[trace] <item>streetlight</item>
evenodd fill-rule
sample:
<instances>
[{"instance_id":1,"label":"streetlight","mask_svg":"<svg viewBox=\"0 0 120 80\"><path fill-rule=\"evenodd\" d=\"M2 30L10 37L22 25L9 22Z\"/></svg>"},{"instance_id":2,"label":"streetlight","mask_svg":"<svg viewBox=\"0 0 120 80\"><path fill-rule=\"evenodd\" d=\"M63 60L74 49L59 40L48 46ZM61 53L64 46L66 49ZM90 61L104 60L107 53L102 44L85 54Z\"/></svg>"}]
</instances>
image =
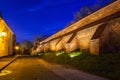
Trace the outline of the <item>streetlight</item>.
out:
<instances>
[{"instance_id":1,"label":"streetlight","mask_svg":"<svg viewBox=\"0 0 120 80\"><path fill-rule=\"evenodd\" d=\"M19 54L20 49L19 45L17 45L14 47L15 53L15 54Z\"/></svg>"},{"instance_id":2,"label":"streetlight","mask_svg":"<svg viewBox=\"0 0 120 80\"><path fill-rule=\"evenodd\" d=\"M18 50L19 50L19 46L15 46L15 49Z\"/></svg>"}]
</instances>

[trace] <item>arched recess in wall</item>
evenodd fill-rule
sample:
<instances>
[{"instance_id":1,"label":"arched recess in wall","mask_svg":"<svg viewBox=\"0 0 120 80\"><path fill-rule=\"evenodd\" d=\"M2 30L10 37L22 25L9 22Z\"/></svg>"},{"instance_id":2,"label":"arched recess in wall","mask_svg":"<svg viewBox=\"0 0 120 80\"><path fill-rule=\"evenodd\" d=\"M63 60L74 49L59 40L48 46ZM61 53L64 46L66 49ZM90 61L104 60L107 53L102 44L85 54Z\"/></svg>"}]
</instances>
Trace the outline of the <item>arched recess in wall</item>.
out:
<instances>
[{"instance_id":1,"label":"arched recess in wall","mask_svg":"<svg viewBox=\"0 0 120 80\"><path fill-rule=\"evenodd\" d=\"M103 23L105 24L100 25L96 30L90 41L90 53L92 54L96 54L96 55L107 52L107 51L109 44L110 28L110 27L108 23Z\"/></svg>"}]
</instances>

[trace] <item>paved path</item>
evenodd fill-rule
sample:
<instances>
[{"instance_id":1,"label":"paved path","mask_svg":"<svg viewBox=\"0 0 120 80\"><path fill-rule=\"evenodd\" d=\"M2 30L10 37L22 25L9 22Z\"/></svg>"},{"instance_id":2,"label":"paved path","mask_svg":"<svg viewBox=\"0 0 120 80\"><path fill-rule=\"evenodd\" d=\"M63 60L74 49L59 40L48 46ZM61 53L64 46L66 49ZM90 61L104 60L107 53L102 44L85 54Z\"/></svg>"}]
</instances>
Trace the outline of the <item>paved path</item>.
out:
<instances>
[{"instance_id":1,"label":"paved path","mask_svg":"<svg viewBox=\"0 0 120 80\"><path fill-rule=\"evenodd\" d=\"M7 64L17 57L18 56L10 56L8 57L0 58L0 70L2 68Z\"/></svg>"},{"instance_id":2,"label":"paved path","mask_svg":"<svg viewBox=\"0 0 120 80\"><path fill-rule=\"evenodd\" d=\"M18 59L6 68L4 69L11 72L10 73L10 74L5 75L1 76L0 75L0 80L63 80L65 79L61 79L63 78L59 76L50 70L41 65L37 60L37 58L27 57L23 57L25 58L20 58Z\"/></svg>"},{"instance_id":3,"label":"paved path","mask_svg":"<svg viewBox=\"0 0 120 80\"><path fill-rule=\"evenodd\" d=\"M38 58L39 63L43 65L45 67L49 69L55 73L63 78L63 79L68 80L109 80L98 76L93 75L80 71L76 69L71 68L62 66L63 65L54 65L56 64L53 65L44 61L45 60L39 59Z\"/></svg>"},{"instance_id":4,"label":"paved path","mask_svg":"<svg viewBox=\"0 0 120 80\"><path fill-rule=\"evenodd\" d=\"M18 59L7 67L7 68L4 69L11 72L10 73L6 75L0 76L0 80L108 80L97 76L96 76L88 74L85 73L74 69L64 67L64 66L59 65L55 65L48 63L41 59L34 57L22 57L24 58L20 58Z\"/></svg>"}]
</instances>

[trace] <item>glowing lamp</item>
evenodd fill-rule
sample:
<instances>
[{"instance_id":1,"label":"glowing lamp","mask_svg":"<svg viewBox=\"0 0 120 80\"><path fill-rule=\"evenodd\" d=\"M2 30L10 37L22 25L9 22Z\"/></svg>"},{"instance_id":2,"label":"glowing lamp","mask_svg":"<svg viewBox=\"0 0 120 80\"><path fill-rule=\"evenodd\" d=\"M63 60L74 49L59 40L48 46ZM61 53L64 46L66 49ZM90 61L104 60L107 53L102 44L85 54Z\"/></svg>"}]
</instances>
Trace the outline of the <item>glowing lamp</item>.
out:
<instances>
[{"instance_id":1,"label":"glowing lamp","mask_svg":"<svg viewBox=\"0 0 120 80\"><path fill-rule=\"evenodd\" d=\"M0 32L0 36L6 36L8 34L5 32Z\"/></svg>"},{"instance_id":2,"label":"glowing lamp","mask_svg":"<svg viewBox=\"0 0 120 80\"><path fill-rule=\"evenodd\" d=\"M19 46L15 46L15 49L18 50L19 50Z\"/></svg>"}]
</instances>

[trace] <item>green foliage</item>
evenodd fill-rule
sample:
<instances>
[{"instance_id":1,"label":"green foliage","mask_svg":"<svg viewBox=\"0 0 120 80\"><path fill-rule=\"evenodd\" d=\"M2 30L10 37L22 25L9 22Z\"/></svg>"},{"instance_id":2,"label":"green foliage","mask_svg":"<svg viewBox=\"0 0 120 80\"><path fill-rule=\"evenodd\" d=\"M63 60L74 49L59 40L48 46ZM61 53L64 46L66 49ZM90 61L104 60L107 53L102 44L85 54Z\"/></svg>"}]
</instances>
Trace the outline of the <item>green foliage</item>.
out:
<instances>
[{"instance_id":1,"label":"green foliage","mask_svg":"<svg viewBox=\"0 0 120 80\"><path fill-rule=\"evenodd\" d=\"M66 52L63 51L58 51L57 53L56 51L56 56L59 56L63 54L64 53Z\"/></svg>"},{"instance_id":2,"label":"green foliage","mask_svg":"<svg viewBox=\"0 0 120 80\"><path fill-rule=\"evenodd\" d=\"M120 75L120 53L113 54L113 53L104 54L97 56L96 55L84 54L80 53L80 55L73 58L70 58L69 56L70 54L65 53L58 56L57 57L55 51L54 53L50 53L47 55L42 56L43 59L49 62L60 64L66 65L70 65L79 69L86 72L98 75L104 77L106 77L110 79L116 80L120 80L119 73ZM73 54L73 53L74 52L70 53Z\"/></svg>"},{"instance_id":3,"label":"green foliage","mask_svg":"<svg viewBox=\"0 0 120 80\"><path fill-rule=\"evenodd\" d=\"M79 52L72 52L68 54L71 58L78 56L83 53Z\"/></svg>"}]
</instances>

